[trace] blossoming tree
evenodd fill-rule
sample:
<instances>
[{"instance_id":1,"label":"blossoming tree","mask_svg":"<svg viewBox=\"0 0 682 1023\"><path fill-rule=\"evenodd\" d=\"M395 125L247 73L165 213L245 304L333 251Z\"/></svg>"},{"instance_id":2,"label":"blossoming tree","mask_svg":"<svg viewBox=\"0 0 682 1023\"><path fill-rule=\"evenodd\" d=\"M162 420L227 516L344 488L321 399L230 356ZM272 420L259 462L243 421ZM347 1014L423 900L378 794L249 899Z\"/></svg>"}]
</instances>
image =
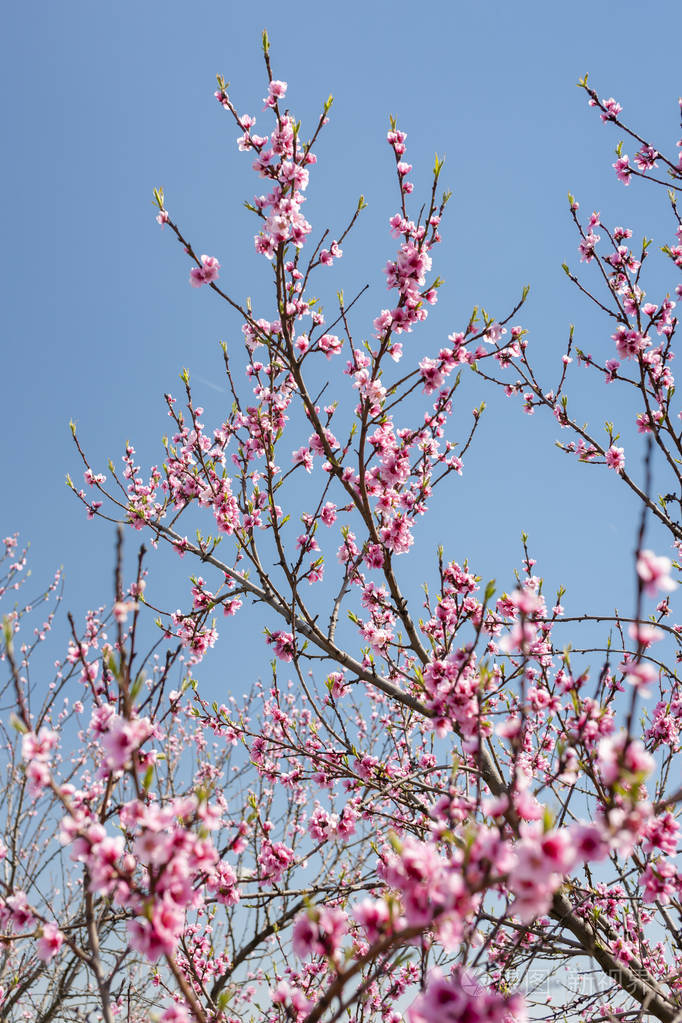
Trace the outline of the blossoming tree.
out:
<instances>
[{"instance_id":1,"label":"blossoming tree","mask_svg":"<svg viewBox=\"0 0 682 1023\"><path fill-rule=\"evenodd\" d=\"M671 365L676 324L672 289L646 296L642 273L649 242L635 255L627 228L607 229L595 213L585 225L571 197L582 260L598 269L602 297L567 268L571 280L613 320L614 357L601 361L569 344L555 392L540 384L516 307L496 320L479 312L420 359L412 343L441 287L431 268L448 196L437 193L442 164L436 158L431 193L414 207L405 135L393 121L387 139L395 160L398 208L389 225L398 250L385 269L391 308L377 309L369 338L358 339L353 307L341 294L331 316L319 306L312 286L338 262L364 201L336 237L315 235L303 212L316 141L328 118L330 98L309 141L284 105L287 83L274 78L264 35L269 132L256 135L255 118L239 113L221 77L215 97L238 127L238 143L264 184L249 206L257 219L256 247L273 277L273 304L258 310L223 287L219 257L198 254L156 190L159 224L178 239L189 261L189 283L226 303L242 328L243 356L223 345L227 409L223 420L207 429L185 372L183 402L166 395L173 435L163 440L163 462L144 475L129 444L120 471L93 468L74 430L88 489L73 488L91 515L125 523L195 564L186 612L154 608L163 636L144 653L145 619L153 605L142 548L135 577L126 584L119 543L113 606L92 612L73 638L49 688L31 669L53 618L28 641L24 624L38 609L29 601L5 619L5 657L13 726L4 731L6 833L0 894L2 1018L195 1021L374 1020L419 1023L537 1018L682 1019L682 876L678 859L682 693L675 666L681 626L670 624L673 563L645 546L647 515L657 518L680 546L680 434ZM481 416L477 408L456 445L451 434L460 369L522 397L526 411L547 407L573 436L562 449L615 471L642 502L636 563L638 606L598 620L606 635L595 665L567 652L565 609L546 595L527 548L517 580L501 593L485 585L443 536L421 599L412 594L402 566L429 506L463 469ZM238 615L244 600L259 605L273 659L272 679L218 705L203 697L196 667L217 639L217 617ZM604 443L571 417L566 390L573 353L586 368L629 390L649 452L640 481L610 425ZM675 202L682 166L624 125L617 102L600 99L583 80L589 103L638 145L633 167L620 146L614 167L624 185L639 177L668 187L676 236L663 251L682 267L682 232ZM24 564L8 537L4 595L14 598ZM654 461L674 477L657 499L649 479Z\"/></svg>"}]
</instances>

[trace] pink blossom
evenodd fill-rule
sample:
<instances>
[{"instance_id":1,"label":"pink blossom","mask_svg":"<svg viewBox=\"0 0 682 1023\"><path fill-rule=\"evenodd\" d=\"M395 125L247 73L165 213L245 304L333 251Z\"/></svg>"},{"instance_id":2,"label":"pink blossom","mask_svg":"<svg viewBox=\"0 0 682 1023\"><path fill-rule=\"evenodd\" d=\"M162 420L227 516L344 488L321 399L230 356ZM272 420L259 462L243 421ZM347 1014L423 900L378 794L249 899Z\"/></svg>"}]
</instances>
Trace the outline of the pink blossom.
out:
<instances>
[{"instance_id":1,"label":"pink blossom","mask_svg":"<svg viewBox=\"0 0 682 1023\"><path fill-rule=\"evenodd\" d=\"M318 346L325 354L328 359L342 350L343 342L337 335L325 334L318 339Z\"/></svg>"},{"instance_id":2,"label":"pink blossom","mask_svg":"<svg viewBox=\"0 0 682 1023\"><path fill-rule=\"evenodd\" d=\"M650 903L659 902L665 904L669 903L675 894L680 880L674 863L666 859L660 858L654 862L649 863L639 879L639 883L644 889L643 897L645 902Z\"/></svg>"},{"instance_id":3,"label":"pink blossom","mask_svg":"<svg viewBox=\"0 0 682 1023\"><path fill-rule=\"evenodd\" d=\"M147 718L139 719L126 719L119 715L113 715L109 720L107 730L102 734L101 744L106 753L106 763L108 768L115 771L131 766L132 760L132 754L149 736L153 730L151 724Z\"/></svg>"},{"instance_id":4,"label":"pink blossom","mask_svg":"<svg viewBox=\"0 0 682 1023\"><path fill-rule=\"evenodd\" d=\"M644 748L639 741L629 741L626 733L622 732L617 735L605 737L600 740L597 753L597 764L605 785L613 785L620 782L646 778L652 771L655 765L653 758Z\"/></svg>"},{"instance_id":5,"label":"pink blossom","mask_svg":"<svg viewBox=\"0 0 682 1023\"><path fill-rule=\"evenodd\" d=\"M507 1023L511 1020L515 1023L524 1023L527 1017L523 996L519 994L505 995L492 988L486 988L461 968L457 968L446 978L437 967L429 973L425 989L407 1010L407 1023Z\"/></svg>"},{"instance_id":6,"label":"pink blossom","mask_svg":"<svg viewBox=\"0 0 682 1023\"><path fill-rule=\"evenodd\" d=\"M514 848L516 862L509 874L508 885L516 897L512 907L513 913L523 921L528 922L547 912L550 907L553 893L560 886L564 875L570 871L575 863L576 852L569 832L566 828L544 834L540 825L524 825L521 839Z\"/></svg>"},{"instance_id":7,"label":"pink blossom","mask_svg":"<svg viewBox=\"0 0 682 1023\"><path fill-rule=\"evenodd\" d=\"M295 653L295 647L293 634L281 631L276 631L268 636L267 641L273 648L277 657L286 662L291 662Z\"/></svg>"},{"instance_id":8,"label":"pink blossom","mask_svg":"<svg viewBox=\"0 0 682 1023\"><path fill-rule=\"evenodd\" d=\"M293 949L300 959L312 954L325 955L329 957L334 957L340 948L342 940L347 931L347 914L338 907L325 907L320 909L316 907L301 914L296 920L293 931Z\"/></svg>"},{"instance_id":9,"label":"pink blossom","mask_svg":"<svg viewBox=\"0 0 682 1023\"><path fill-rule=\"evenodd\" d=\"M655 595L658 590L670 592L676 589L678 584L670 575L672 564L670 559L664 556L658 557L652 551L647 549L639 552L637 560L637 572L644 586L645 592L651 596Z\"/></svg>"},{"instance_id":10,"label":"pink blossom","mask_svg":"<svg viewBox=\"0 0 682 1023\"><path fill-rule=\"evenodd\" d=\"M267 97L263 100L265 108L274 107L277 99L285 98L287 88L287 84L285 81L273 80L269 84Z\"/></svg>"},{"instance_id":11,"label":"pink blossom","mask_svg":"<svg viewBox=\"0 0 682 1023\"><path fill-rule=\"evenodd\" d=\"M327 501L321 510L320 515L322 521L325 525L330 526L335 522L337 509L334 503Z\"/></svg>"},{"instance_id":12,"label":"pink blossom","mask_svg":"<svg viewBox=\"0 0 682 1023\"><path fill-rule=\"evenodd\" d=\"M22 742L22 756L26 764L26 774L28 778L31 795L35 798L50 783L50 770L49 763L51 751L58 745L58 736L56 732L43 726L38 733L28 732L23 735Z\"/></svg>"},{"instance_id":13,"label":"pink blossom","mask_svg":"<svg viewBox=\"0 0 682 1023\"><path fill-rule=\"evenodd\" d=\"M59 951L64 940L64 936L54 923L47 923L43 924L38 944L38 955L41 960L48 961L54 957Z\"/></svg>"},{"instance_id":14,"label":"pink blossom","mask_svg":"<svg viewBox=\"0 0 682 1023\"><path fill-rule=\"evenodd\" d=\"M228 906L234 905L240 901L241 893L237 883L237 875L231 865L222 860L216 864L214 870L208 875L207 886L211 891L215 891L217 900L221 903Z\"/></svg>"},{"instance_id":15,"label":"pink blossom","mask_svg":"<svg viewBox=\"0 0 682 1023\"><path fill-rule=\"evenodd\" d=\"M606 452L605 458L607 466L613 469L619 474L623 472L625 465L624 449L621 447L617 447L613 444Z\"/></svg>"},{"instance_id":16,"label":"pink blossom","mask_svg":"<svg viewBox=\"0 0 682 1023\"><path fill-rule=\"evenodd\" d=\"M49 785L51 776L49 765L38 760L33 760L26 767L26 775L29 782L29 790L32 797L37 798L45 787Z\"/></svg>"},{"instance_id":17,"label":"pink blossom","mask_svg":"<svg viewBox=\"0 0 682 1023\"><path fill-rule=\"evenodd\" d=\"M93 842L92 837L94 829L90 828L88 839L73 843L72 857L87 863L89 868L90 876L90 890L99 894L105 895L112 894L118 879L118 866L124 851L124 841L121 835L113 836L104 835Z\"/></svg>"},{"instance_id":18,"label":"pink blossom","mask_svg":"<svg viewBox=\"0 0 682 1023\"><path fill-rule=\"evenodd\" d=\"M191 1017L184 1007L176 1003L175 1003L164 1011L161 1017L161 1023L192 1023Z\"/></svg>"},{"instance_id":19,"label":"pink blossom","mask_svg":"<svg viewBox=\"0 0 682 1023\"><path fill-rule=\"evenodd\" d=\"M339 246L337 241L333 241L329 250L323 249L320 253L320 262L325 265L331 266L335 258L339 258L343 255L343 251Z\"/></svg>"},{"instance_id":20,"label":"pink blossom","mask_svg":"<svg viewBox=\"0 0 682 1023\"><path fill-rule=\"evenodd\" d=\"M11 922L20 930L32 925L34 918L32 910L30 908L25 892L18 890L6 898L5 902L10 915Z\"/></svg>"},{"instance_id":21,"label":"pink blossom","mask_svg":"<svg viewBox=\"0 0 682 1023\"><path fill-rule=\"evenodd\" d=\"M30 732L25 733L22 739L22 756L25 761L35 760L46 762L49 758L50 753L58 745L58 736L55 731L43 726L37 734Z\"/></svg>"},{"instance_id":22,"label":"pink blossom","mask_svg":"<svg viewBox=\"0 0 682 1023\"><path fill-rule=\"evenodd\" d=\"M218 259L202 254L201 259L202 266L194 267L190 270L190 283L193 287L197 288L210 283L218 279L220 266Z\"/></svg>"},{"instance_id":23,"label":"pink blossom","mask_svg":"<svg viewBox=\"0 0 682 1023\"><path fill-rule=\"evenodd\" d=\"M581 262L591 262L594 257L594 250L596 245L600 240L600 235L593 233L591 230L581 241L579 244L579 250L581 254Z\"/></svg>"},{"instance_id":24,"label":"pink blossom","mask_svg":"<svg viewBox=\"0 0 682 1023\"><path fill-rule=\"evenodd\" d=\"M618 158L616 162L612 164L616 172L619 181L626 185L629 185L632 172L629 166L629 158L627 154Z\"/></svg>"},{"instance_id":25,"label":"pink blossom","mask_svg":"<svg viewBox=\"0 0 682 1023\"><path fill-rule=\"evenodd\" d=\"M431 394L443 384L445 378L442 370L441 363L437 360L426 357L419 363L421 375L424 382L424 393Z\"/></svg>"},{"instance_id":26,"label":"pink blossom","mask_svg":"<svg viewBox=\"0 0 682 1023\"><path fill-rule=\"evenodd\" d=\"M659 817L652 818L647 825L646 838L644 845L645 851L650 852L655 849L659 849L672 856L677 852L677 848L680 825L671 812L667 811Z\"/></svg>"},{"instance_id":27,"label":"pink blossom","mask_svg":"<svg viewBox=\"0 0 682 1023\"><path fill-rule=\"evenodd\" d=\"M302 446L302 447L291 453L295 465L302 464L307 472L311 474L313 467L313 456L308 446Z\"/></svg>"},{"instance_id":28,"label":"pink blossom","mask_svg":"<svg viewBox=\"0 0 682 1023\"><path fill-rule=\"evenodd\" d=\"M579 821L570 826L571 839L578 859L595 862L602 861L608 856L609 850L608 838L601 823L584 823Z\"/></svg>"},{"instance_id":29,"label":"pink blossom","mask_svg":"<svg viewBox=\"0 0 682 1023\"><path fill-rule=\"evenodd\" d=\"M612 336L620 356L626 359L633 359L637 357L639 353L643 352L649 343L649 339L644 337L636 330L628 329L624 325L620 325Z\"/></svg>"},{"instance_id":30,"label":"pink blossom","mask_svg":"<svg viewBox=\"0 0 682 1023\"><path fill-rule=\"evenodd\" d=\"M368 898L353 907L352 914L355 919L364 929L367 939L371 943L375 942L386 929L390 921L390 911L385 900L381 898L377 899Z\"/></svg>"},{"instance_id":31,"label":"pink blossom","mask_svg":"<svg viewBox=\"0 0 682 1023\"><path fill-rule=\"evenodd\" d=\"M473 911L476 901L468 892L457 857L448 859L440 855L432 843L406 837L398 852L387 854L379 866L379 872L389 885L401 892L407 924L411 926L423 926L432 924L445 947L452 948L461 940L465 918Z\"/></svg>"},{"instance_id":32,"label":"pink blossom","mask_svg":"<svg viewBox=\"0 0 682 1023\"><path fill-rule=\"evenodd\" d=\"M484 340L494 343L498 343L507 332L505 328L500 324L495 321L486 328L484 336Z\"/></svg>"},{"instance_id":33,"label":"pink blossom","mask_svg":"<svg viewBox=\"0 0 682 1023\"><path fill-rule=\"evenodd\" d=\"M105 475L101 474L94 474L90 468L87 468L84 473L84 479L90 486L103 484L106 480Z\"/></svg>"},{"instance_id":34,"label":"pink blossom","mask_svg":"<svg viewBox=\"0 0 682 1023\"><path fill-rule=\"evenodd\" d=\"M116 621L120 624L124 623L127 619L130 612L138 610L139 604L135 601L116 601L113 607L113 613Z\"/></svg>"},{"instance_id":35,"label":"pink blossom","mask_svg":"<svg viewBox=\"0 0 682 1023\"><path fill-rule=\"evenodd\" d=\"M656 161L660 154L651 146L647 144L643 144L641 148L635 155L634 160L639 170L644 173L649 170L657 167Z\"/></svg>"},{"instance_id":36,"label":"pink blossom","mask_svg":"<svg viewBox=\"0 0 682 1023\"><path fill-rule=\"evenodd\" d=\"M163 955L173 955L180 938L185 913L170 899L164 898L153 902L149 917L135 919L128 922L128 932L130 945L145 956L150 962L155 962Z\"/></svg>"},{"instance_id":37,"label":"pink blossom","mask_svg":"<svg viewBox=\"0 0 682 1023\"><path fill-rule=\"evenodd\" d=\"M646 696L650 695L649 684L658 678L658 672L649 661L636 660L626 657L626 659L618 665L619 670L624 674L625 681L636 687L642 696Z\"/></svg>"},{"instance_id":38,"label":"pink blossom","mask_svg":"<svg viewBox=\"0 0 682 1023\"><path fill-rule=\"evenodd\" d=\"M608 99L602 100L602 105L604 110L600 115L601 120L605 122L610 120L614 120L622 110L622 106L612 97Z\"/></svg>"},{"instance_id":39,"label":"pink blossom","mask_svg":"<svg viewBox=\"0 0 682 1023\"><path fill-rule=\"evenodd\" d=\"M304 1015L308 1012L312 1005L310 1001L297 986L295 987L283 980L278 982L275 988L271 990L272 1004L290 1006L289 1012L294 1014L296 1019L303 1019Z\"/></svg>"},{"instance_id":40,"label":"pink blossom","mask_svg":"<svg viewBox=\"0 0 682 1023\"><path fill-rule=\"evenodd\" d=\"M294 851L281 842L272 843L266 839L262 845L258 857L258 861L261 872L261 884L271 885L279 883L287 870L291 867L295 859Z\"/></svg>"},{"instance_id":41,"label":"pink blossom","mask_svg":"<svg viewBox=\"0 0 682 1023\"><path fill-rule=\"evenodd\" d=\"M615 359L610 359L605 361L605 367L607 371L606 382L611 383L615 379L617 371L620 367L620 362Z\"/></svg>"},{"instance_id":42,"label":"pink blossom","mask_svg":"<svg viewBox=\"0 0 682 1023\"><path fill-rule=\"evenodd\" d=\"M317 926L312 917L306 911L296 919L293 930L292 942L294 951L298 957L302 959L313 953L316 947L318 934Z\"/></svg>"}]
</instances>

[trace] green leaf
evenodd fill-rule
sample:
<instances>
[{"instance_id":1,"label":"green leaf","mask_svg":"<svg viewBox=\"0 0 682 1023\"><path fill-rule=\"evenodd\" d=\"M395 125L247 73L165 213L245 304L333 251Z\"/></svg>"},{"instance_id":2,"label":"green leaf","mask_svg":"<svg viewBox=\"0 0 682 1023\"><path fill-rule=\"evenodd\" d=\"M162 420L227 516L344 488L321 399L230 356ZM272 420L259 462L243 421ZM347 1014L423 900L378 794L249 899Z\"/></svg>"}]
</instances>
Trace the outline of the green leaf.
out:
<instances>
[{"instance_id":1,"label":"green leaf","mask_svg":"<svg viewBox=\"0 0 682 1023\"><path fill-rule=\"evenodd\" d=\"M144 672L140 672L137 676L133 685L131 689L130 695L133 700L138 696L142 688L145 679Z\"/></svg>"},{"instance_id":2,"label":"green leaf","mask_svg":"<svg viewBox=\"0 0 682 1023\"><path fill-rule=\"evenodd\" d=\"M28 729L24 723L18 718L16 714L12 713L10 716L10 723L13 728L20 734L26 734L28 731Z\"/></svg>"}]
</instances>

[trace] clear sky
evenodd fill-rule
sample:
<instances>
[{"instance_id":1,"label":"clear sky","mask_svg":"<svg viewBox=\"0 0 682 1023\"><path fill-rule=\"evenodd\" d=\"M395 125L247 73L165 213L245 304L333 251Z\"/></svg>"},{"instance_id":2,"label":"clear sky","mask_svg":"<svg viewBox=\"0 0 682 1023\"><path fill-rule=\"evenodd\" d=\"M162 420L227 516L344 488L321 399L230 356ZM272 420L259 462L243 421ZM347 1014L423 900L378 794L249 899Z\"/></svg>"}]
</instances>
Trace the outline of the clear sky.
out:
<instances>
[{"instance_id":1,"label":"clear sky","mask_svg":"<svg viewBox=\"0 0 682 1023\"><path fill-rule=\"evenodd\" d=\"M674 0L648 3L449 2L237 3L26 1L6 7L3 20L4 159L2 165L3 356L2 535L17 530L33 544L33 574L42 581L61 563L67 570L67 602L77 610L109 599L113 534L105 523L89 523L64 485L65 473L82 473L67 428L72 417L95 463L118 458L129 438L146 466L160 458L159 438L168 425L162 394L178 390L178 372L189 367L197 397L217 420L221 410L219 339L238 339L238 325L212 295L187 286L188 266L169 232L160 232L151 203L153 186L164 185L168 207L200 251L219 256L223 280L237 296L266 294L269 266L252 249L253 222L240 203L259 187L247 159L236 151L234 128L213 98L216 72L224 73L239 109L264 117L260 33L269 28L275 74L289 82L288 103L308 126L330 92L335 96L331 122L318 149L306 213L317 229L337 228L362 192L369 205L334 279L334 287L372 286L357 308L355 328L366 335L385 298L381 269L394 250L386 223L396 207L392 157L384 139L390 112L406 132L416 183L426 186L435 150L448 157L442 181L454 191L435 268L446 281L437 310L415 338L424 351L436 350L450 331L463 328L475 303L502 317L527 283L532 296L522 317L542 364L556 369L571 321L580 345L602 356L609 348L607 323L593 316L562 274L561 262L579 263L565 193L574 191L583 208L666 242L663 195L617 184L611 166L617 135L603 126L574 84L587 70L600 95L617 97L628 121L671 148L678 135L680 5ZM526 529L540 569L554 586L566 581L574 608L606 609L632 601L633 506L612 472L571 463L552 446L560 431L546 417L524 418L518 405L498 400L472 378L462 398L466 410L485 398L490 413L472 458L430 527L449 555L507 586L520 557L519 534ZM612 395L575 368L571 389L595 423L620 415ZM157 558L178 605L188 591L174 587L178 569Z\"/></svg>"}]
</instances>

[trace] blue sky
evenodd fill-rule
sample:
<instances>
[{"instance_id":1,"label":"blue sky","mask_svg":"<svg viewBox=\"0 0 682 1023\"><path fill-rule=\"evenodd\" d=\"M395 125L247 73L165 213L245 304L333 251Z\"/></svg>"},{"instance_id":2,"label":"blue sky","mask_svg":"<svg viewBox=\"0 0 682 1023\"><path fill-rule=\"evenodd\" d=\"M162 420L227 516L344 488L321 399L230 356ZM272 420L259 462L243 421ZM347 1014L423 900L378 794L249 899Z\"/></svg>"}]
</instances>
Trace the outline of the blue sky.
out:
<instances>
[{"instance_id":1,"label":"blue sky","mask_svg":"<svg viewBox=\"0 0 682 1023\"><path fill-rule=\"evenodd\" d=\"M268 266L252 249L253 224L240 203L259 187L246 158L236 150L233 127L213 99L216 72L224 73L238 108L264 118L260 31L269 28L275 74L288 81L290 106L309 126L329 92L336 98L311 181L306 214L317 229L337 229L362 192L369 205L334 279L333 288L372 285L357 309L356 330L367 335L385 297L381 269L394 250L386 219L396 210L391 155L384 139L390 112L406 132L416 185L426 187L434 151L447 156L442 182L454 191L435 268L446 281L439 305L414 343L430 353L452 330L463 328L474 303L502 317L527 283L532 296L522 317L541 364L556 369L571 321L580 345L602 355L609 347L607 323L594 317L563 276L561 262L579 263L565 193L574 191L585 213L598 208L606 221L668 241L663 197L647 189L622 188L611 171L616 134L603 127L574 84L587 70L600 95L619 98L629 122L673 148L680 88L677 3L640 4L462 3L408 3L280 4L96 3L67 1L13 4L5 11L2 73L6 102L3 177L3 413L1 534L19 530L32 545L33 572L38 582L65 564L68 604L77 610L108 599L113 538L110 526L88 522L64 485L65 474L81 475L67 424L72 417L96 465L118 457L129 438L146 466L160 457L159 437L168 428L162 394L179 391L178 374L185 365L193 375L195 395L217 419L221 408L218 339L237 339L239 326L208 292L190 290L181 251L153 220L152 188L163 184L169 208L199 251L219 256L223 280L239 297L267 295ZM462 401L468 409L484 398L491 407L476 450L429 528L451 556L507 586L520 559L519 534L526 529L541 570L554 586L568 582L572 606L606 609L631 602L635 509L612 472L574 465L553 448L558 429L539 415L532 420L469 378ZM631 414L577 370L570 389L594 421ZM179 568L158 557L154 569L182 603Z\"/></svg>"}]
</instances>

